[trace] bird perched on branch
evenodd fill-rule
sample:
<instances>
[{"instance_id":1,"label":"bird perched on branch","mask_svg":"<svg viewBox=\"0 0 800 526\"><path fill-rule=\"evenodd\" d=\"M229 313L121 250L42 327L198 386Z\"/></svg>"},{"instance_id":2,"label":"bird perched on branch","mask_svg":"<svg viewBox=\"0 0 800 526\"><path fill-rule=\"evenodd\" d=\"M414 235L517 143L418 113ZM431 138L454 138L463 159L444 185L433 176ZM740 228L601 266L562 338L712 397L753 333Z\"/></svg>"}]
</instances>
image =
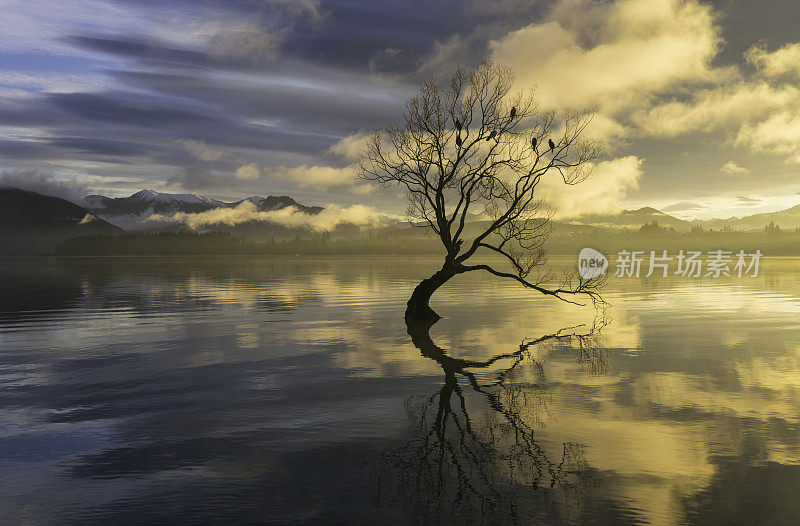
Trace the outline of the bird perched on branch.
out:
<instances>
[{"instance_id":1,"label":"bird perched on branch","mask_svg":"<svg viewBox=\"0 0 800 526\"><path fill-rule=\"evenodd\" d=\"M513 120L516 114L516 108L514 107L512 107L510 111L510 119L512 119Z\"/></svg>"},{"instance_id":2,"label":"bird perched on branch","mask_svg":"<svg viewBox=\"0 0 800 526\"><path fill-rule=\"evenodd\" d=\"M552 139L548 139L548 143L550 150L554 150L555 148L555 144Z\"/></svg>"},{"instance_id":3,"label":"bird perched on branch","mask_svg":"<svg viewBox=\"0 0 800 526\"><path fill-rule=\"evenodd\" d=\"M462 140L460 136L461 135L457 135L457 136L455 140L457 146L460 147L462 144Z\"/></svg>"},{"instance_id":4,"label":"bird perched on branch","mask_svg":"<svg viewBox=\"0 0 800 526\"><path fill-rule=\"evenodd\" d=\"M534 150L538 149L537 148L537 138L535 137L533 137L531 141L531 144Z\"/></svg>"},{"instance_id":5,"label":"bird perched on branch","mask_svg":"<svg viewBox=\"0 0 800 526\"><path fill-rule=\"evenodd\" d=\"M492 130L490 134L486 139L488 141L496 136L497 133L496 130Z\"/></svg>"}]
</instances>

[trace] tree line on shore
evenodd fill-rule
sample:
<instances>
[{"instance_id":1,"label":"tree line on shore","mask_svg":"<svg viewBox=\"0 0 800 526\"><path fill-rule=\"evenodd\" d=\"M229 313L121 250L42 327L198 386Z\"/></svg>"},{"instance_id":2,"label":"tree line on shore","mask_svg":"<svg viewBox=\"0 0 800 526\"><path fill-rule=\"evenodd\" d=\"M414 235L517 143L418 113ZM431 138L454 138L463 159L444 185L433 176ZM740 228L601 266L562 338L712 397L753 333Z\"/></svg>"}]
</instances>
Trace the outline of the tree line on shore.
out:
<instances>
[{"instance_id":1,"label":"tree line on shore","mask_svg":"<svg viewBox=\"0 0 800 526\"><path fill-rule=\"evenodd\" d=\"M423 230L413 228L379 232L370 232L359 238L340 238L327 233L322 233L256 242L235 234L224 232L142 232L119 235L99 235L83 236L66 240L56 248L56 255L69 256L184 255L343 255L354 254L397 255L440 255L442 245ZM687 233L660 226L656 221L643 225L638 230L626 229L584 228L576 230L562 227L554 229L544 246L550 254L573 254L588 246L609 254L625 250L745 250L752 251L759 249L766 255L800 255L800 229L782 229L773 223L766 225L762 231L708 230L696 227Z\"/></svg>"}]
</instances>

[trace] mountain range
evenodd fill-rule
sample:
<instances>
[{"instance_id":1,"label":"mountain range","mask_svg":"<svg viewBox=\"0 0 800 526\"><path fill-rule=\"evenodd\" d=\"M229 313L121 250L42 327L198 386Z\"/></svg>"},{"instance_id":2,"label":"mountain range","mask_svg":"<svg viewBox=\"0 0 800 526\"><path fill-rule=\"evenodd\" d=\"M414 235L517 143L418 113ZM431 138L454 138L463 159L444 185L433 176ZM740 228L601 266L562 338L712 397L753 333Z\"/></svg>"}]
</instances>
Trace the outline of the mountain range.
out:
<instances>
[{"instance_id":1,"label":"mountain range","mask_svg":"<svg viewBox=\"0 0 800 526\"><path fill-rule=\"evenodd\" d=\"M638 229L644 224L656 222L662 227L673 228L677 230L690 230L692 226L691 222L683 220L662 212L652 207L645 207L635 210L622 210L615 214L588 214L561 221L573 225L580 225L593 226L602 228L621 229Z\"/></svg>"},{"instance_id":2,"label":"mountain range","mask_svg":"<svg viewBox=\"0 0 800 526\"><path fill-rule=\"evenodd\" d=\"M113 224L132 230L153 227L143 221L153 214L170 215L178 212L197 213L219 208L233 208L245 201L253 202L260 211L278 210L291 205L304 213L315 214L321 212L323 207L302 205L289 196L253 196L236 201L228 202L194 194L176 194L162 193L151 190L142 190L128 197L114 198L97 195L86 196L81 203L87 210ZM643 224L657 222L661 227L673 228L679 231L688 231L697 226L707 229L760 230L771 221L783 228L800 228L800 205L785 210L724 219L696 220L684 220L650 207L645 207L633 210L621 210L617 213L583 215L560 222L572 225L582 225L616 229L637 229Z\"/></svg>"},{"instance_id":3,"label":"mountain range","mask_svg":"<svg viewBox=\"0 0 800 526\"><path fill-rule=\"evenodd\" d=\"M311 215L322 211L323 207L302 205L289 196L253 196L236 201L228 202L193 194L172 194L143 190L127 197L113 198L100 195L88 195L77 204L60 198L14 188L0 188L0 255L52 253L55 246L68 238L96 234L120 234L127 230L168 231L180 230L185 228L170 221L146 221L153 213L168 217L178 212L197 213L222 208L233 208L248 200L260 211L278 210L291 206ZM678 231L688 231L697 226L707 229L762 230L770 221L783 228L800 228L800 205L785 210L724 219L700 220L683 220L649 207L632 210L624 210L614 214L594 214L554 222L554 226L561 232L585 233L586 229L617 230L637 230L644 224L656 222L662 227L673 228ZM210 225L204 230L229 232L243 238L258 242L274 239L292 239L309 235L309 230L300 226L290 227L266 221L249 221L232 225ZM356 225L344 225L337 228L337 235L354 238L365 235ZM391 230L403 230L399 224L385 227Z\"/></svg>"},{"instance_id":4,"label":"mountain range","mask_svg":"<svg viewBox=\"0 0 800 526\"><path fill-rule=\"evenodd\" d=\"M23 255L52 253L56 246L66 239L79 236L101 234L112 235L125 233L122 229L109 223L76 204L61 198L13 188L0 188L0 255Z\"/></svg>"},{"instance_id":5,"label":"mountain range","mask_svg":"<svg viewBox=\"0 0 800 526\"><path fill-rule=\"evenodd\" d=\"M316 214L323 210L322 207L301 205L289 196L252 196L232 203L193 194L173 194L157 192L152 190L142 190L127 197L111 198L101 195L90 195L83 198L81 203L87 210L111 223L129 230L148 227L142 222L153 214L170 215L181 212L188 213L198 213L220 208L233 208L245 201L255 204L259 211L279 210L290 205L305 213Z\"/></svg>"},{"instance_id":6,"label":"mountain range","mask_svg":"<svg viewBox=\"0 0 800 526\"><path fill-rule=\"evenodd\" d=\"M688 231L695 227L718 230L725 229L749 231L762 229L771 222L780 227L786 229L800 227L800 204L788 209L769 213L761 213L740 217L731 217L726 219L692 220L680 219L651 207L645 207L634 210L623 210L616 214L604 214L584 215L563 221L575 225L585 225L616 229L637 229L644 224L656 222L662 227L673 228L679 231Z\"/></svg>"},{"instance_id":7,"label":"mountain range","mask_svg":"<svg viewBox=\"0 0 800 526\"><path fill-rule=\"evenodd\" d=\"M692 224L699 224L705 228L721 229L727 227L737 230L757 230L772 222L783 228L795 228L800 227L800 204L788 209L767 213L759 213L739 218L733 217L726 219L715 219L703 221L693 221Z\"/></svg>"}]
</instances>

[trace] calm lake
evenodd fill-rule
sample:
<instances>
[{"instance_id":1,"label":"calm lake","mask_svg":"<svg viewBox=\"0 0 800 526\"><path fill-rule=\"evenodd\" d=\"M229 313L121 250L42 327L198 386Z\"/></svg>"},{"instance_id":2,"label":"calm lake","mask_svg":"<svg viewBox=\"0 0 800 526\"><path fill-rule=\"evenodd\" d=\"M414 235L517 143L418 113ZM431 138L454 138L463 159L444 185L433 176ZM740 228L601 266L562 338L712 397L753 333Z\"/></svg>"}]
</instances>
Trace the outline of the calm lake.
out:
<instances>
[{"instance_id":1,"label":"calm lake","mask_svg":"<svg viewBox=\"0 0 800 526\"><path fill-rule=\"evenodd\" d=\"M800 259L763 258L758 278L610 278L606 288L609 322L589 335L596 311L537 295L508 282L482 275L458 277L434 295L433 306L445 318L413 343L402 320L405 303L417 282L437 268L436 258L46 258L0 259L0 524L434 524L796 524L800 510ZM564 337L530 341L559 332Z\"/></svg>"}]
</instances>

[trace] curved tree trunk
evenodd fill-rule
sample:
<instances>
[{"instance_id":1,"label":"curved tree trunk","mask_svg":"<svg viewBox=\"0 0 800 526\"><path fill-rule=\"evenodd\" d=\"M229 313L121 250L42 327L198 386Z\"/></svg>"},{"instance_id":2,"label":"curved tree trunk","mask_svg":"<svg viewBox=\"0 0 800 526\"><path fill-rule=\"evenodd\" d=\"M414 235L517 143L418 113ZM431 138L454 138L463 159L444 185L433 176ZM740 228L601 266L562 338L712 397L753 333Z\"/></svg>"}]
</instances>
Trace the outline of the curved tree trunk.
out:
<instances>
[{"instance_id":1,"label":"curved tree trunk","mask_svg":"<svg viewBox=\"0 0 800 526\"><path fill-rule=\"evenodd\" d=\"M441 318L429 305L430 299L434 292L451 278L460 273L456 265L448 261L446 261L442 268L430 277L423 280L416 287L407 303L407 308L405 314L405 319L407 323L414 324L420 324L433 323Z\"/></svg>"}]
</instances>

